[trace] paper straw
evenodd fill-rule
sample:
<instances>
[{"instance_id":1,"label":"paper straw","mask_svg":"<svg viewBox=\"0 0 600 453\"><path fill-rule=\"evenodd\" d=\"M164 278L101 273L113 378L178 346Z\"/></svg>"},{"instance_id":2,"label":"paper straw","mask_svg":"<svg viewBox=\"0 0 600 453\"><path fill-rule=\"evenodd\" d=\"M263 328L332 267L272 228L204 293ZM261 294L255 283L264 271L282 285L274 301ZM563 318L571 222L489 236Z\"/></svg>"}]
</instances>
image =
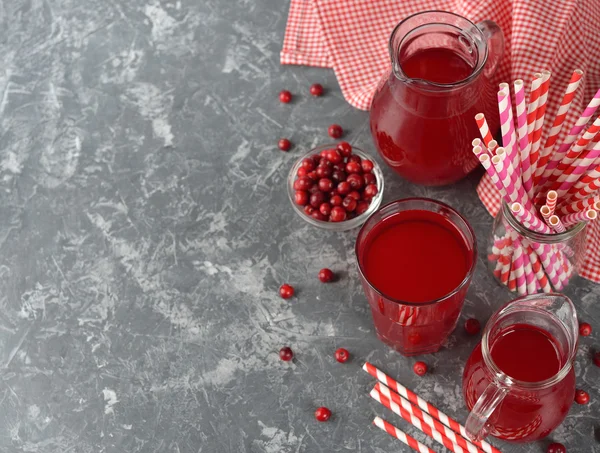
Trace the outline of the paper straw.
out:
<instances>
[{"instance_id":1,"label":"paper straw","mask_svg":"<svg viewBox=\"0 0 600 453\"><path fill-rule=\"evenodd\" d=\"M513 257L512 259L513 263L513 268L516 281L516 289L519 295L527 295L527 286L526 282L524 264L522 254L523 254L523 250L517 238L514 248Z\"/></svg>"},{"instance_id":2,"label":"paper straw","mask_svg":"<svg viewBox=\"0 0 600 453\"><path fill-rule=\"evenodd\" d=\"M517 154L516 137L514 129L514 124L512 120L512 110L510 98L510 94L509 89L498 91L498 104L500 117L502 138L502 143L510 159L510 162L515 166L517 162Z\"/></svg>"},{"instance_id":3,"label":"paper straw","mask_svg":"<svg viewBox=\"0 0 600 453\"><path fill-rule=\"evenodd\" d=\"M568 228L580 222L593 220L597 218L597 211L593 209L587 209L589 210L582 211L564 216L562 220L564 226Z\"/></svg>"},{"instance_id":4,"label":"paper straw","mask_svg":"<svg viewBox=\"0 0 600 453\"><path fill-rule=\"evenodd\" d=\"M489 147L489 144L493 137L491 133L487 122L484 113L478 113L475 117L476 122L484 142L487 147Z\"/></svg>"},{"instance_id":5,"label":"paper straw","mask_svg":"<svg viewBox=\"0 0 600 453\"><path fill-rule=\"evenodd\" d=\"M554 215L551 215L549 219L549 226L553 228L557 233L562 233L566 231L566 230L563 224L558 216Z\"/></svg>"},{"instance_id":6,"label":"paper straw","mask_svg":"<svg viewBox=\"0 0 600 453\"><path fill-rule=\"evenodd\" d=\"M478 145L473 147L473 153L477 156L478 160L480 156L485 154L486 155L487 155L481 146Z\"/></svg>"},{"instance_id":7,"label":"paper straw","mask_svg":"<svg viewBox=\"0 0 600 453\"><path fill-rule=\"evenodd\" d=\"M576 69L572 75L565 92L554 120L554 122L550 130L544 147L540 154L540 158L538 162L534 180L536 184L538 183L552 154L552 150L558 139L576 92L581 80L583 73L580 69Z\"/></svg>"},{"instance_id":8,"label":"paper straw","mask_svg":"<svg viewBox=\"0 0 600 453\"><path fill-rule=\"evenodd\" d=\"M600 156L600 143L598 143L590 150L586 150L582 153L581 157L571 164L559 177L557 181L560 185L557 190L558 196L564 196L572 186L574 186L584 172L587 172L589 168Z\"/></svg>"},{"instance_id":9,"label":"paper straw","mask_svg":"<svg viewBox=\"0 0 600 453\"><path fill-rule=\"evenodd\" d=\"M531 245L525 238L522 242L526 250L527 254L531 261L532 265L532 269L540 285L543 292L548 293L553 292L549 282L548 278L544 272L542 264L536 252L532 249Z\"/></svg>"},{"instance_id":10,"label":"paper straw","mask_svg":"<svg viewBox=\"0 0 600 453\"><path fill-rule=\"evenodd\" d=\"M527 193L529 197L533 197L533 186L532 173L529 155L530 147L529 136L527 132L527 117L524 85L522 80L516 80L514 83L516 110L517 117L520 159L524 189Z\"/></svg>"},{"instance_id":11,"label":"paper straw","mask_svg":"<svg viewBox=\"0 0 600 453\"><path fill-rule=\"evenodd\" d=\"M541 137L547 104L546 103L548 95L550 80L550 71L543 71L542 76L542 81L540 94L536 111L536 119L534 125L533 134L531 142L530 160L532 169L537 169L537 161L539 157L539 150L541 143Z\"/></svg>"},{"instance_id":12,"label":"paper straw","mask_svg":"<svg viewBox=\"0 0 600 453\"><path fill-rule=\"evenodd\" d=\"M498 148L492 162L495 167L498 160L502 160L502 171L506 172L506 176L510 178L510 184L516 192L517 200L521 202L527 209L531 209L532 207L530 200L523 188L521 179L520 170L516 170L513 166L510 160L510 157L504 148ZM497 167L497 172L498 170L500 179L505 186L505 183L503 179L504 175ZM507 193L508 195L508 188Z\"/></svg>"},{"instance_id":13,"label":"paper straw","mask_svg":"<svg viewBox=\"0 0 600 453\"><path fill-rule=\"evenodd\" d=\"M567 197L571 197L576 200L585 198L597 190L600 186L600 163L597 166L586 174L582 176L580 180L572 187L568 190Z\"/></svg>"},{"instance_id":14,"label":"paper straw","mask_svg":"<svg viewBox=\"0 0 600 453\"><path fill-rule=\"evenodd\" d=\"M518 246L523 248L522 252L522 256L524 265L524 271L526 279L527 287L527 294L535 294L540 286L540 285L532 269L532 263L530 258L526 252L524 247L520 243Z\"/></svg>"},{"instance_id":15,"label":"paper straw","mask_svg":"<svg viewBox=\"0 0 600 453\"><path fill-rule=\"evenodd\" d=\"M412 437L388 422L379 417L374 417L373 424L382 430L386 432L391 436L396 438L413 449L421 453L436 453L436 452L418 441Z\"/></svg>"},{"instance_id":16,"label":"paper straw","mask_svg":"<svg viewBox=\"0 0 600 453\"><path fill-rule=\"evenodd\" d=\"M368 362L364 362L363 369L372 376L400 395L450 428L454 431L459 433L465 438L469 438L465 428L460 424L439 410L434 406L421 398L413 392L405 387L401 384L388 376L380 370ZM500 451L483 440L481 442L472 442L487 453L500 453Z\"/></svg>"},{"instance_id":17,"label":"paper straw","mask_svg":"<svg viewBox=\"0 0 600 453\"><path fill-rule=\"evenodd\" d=\"M529 229L542 233L546 234L550 234L552 232L548 226L544 224L541 220L529 211L523 208L523 207L520 203L516 202L511 205L511 210L516 219L524 226Z\"/></svg>"},{"instance_id":18,"label":"paper straw","mask_svg":"<svg viewBox=\"0 0 600 453\"><path fill-rule=\"evenodd\" d=\"M534 128L536 117L536 109L537 107L541 89L542 77L542 73L535 73L531 83L530 89L529 102L527 113L527 118L529 141L531 144L532 140L532 133Z\"/></svg>"},{"instance_id":19,"label":"paper straw","mask_svg":"<svg viewBox=\"0 0 600 453\"><path fill-rule=\"evenodd\" d=\"M501 195L503 199L507 200L507 196L506 191L502 183L499 179L498 173L495 168L492 164L489 155L486 154L482 154L478 156L480 161L480 162L488 174Z\"/></svg>"},{"instance_id":20,"label":"paper straw","mask_svg":"<svg viewBox=\"0 0 600 453\"><path fill-rule=\"evenodd\" d=\"M516 278L514 269L514 265L513 268L511 270L509 279L507 284L507 288L512 292L516 292L517 286Z\"/></svg>"},{"instance_id":21,"label":"paper straw","mask_svg":"<svg viewBox=\"0 0 600 453\"><path fill-rule=\"evenodd\" d=\"M498 144L496 140L491 140L488 146L488 150L492 156L493 155L494 155L498 147Z\"/></svg>"},{"instance_id":22,"label":"paper straw","mask_svg":"<svg viewBox=\"0 0 600 453\"><path fill-rule=\"evenodd\" d=\"M467 453L468 451L464 449L444 435L423 422L406 410L395 403L391 401L375 389L373 389L370 393L371 398L378 402L423 432L454 453Z\"/></svg>"},{"instance_id":23,"label":"paper straw","mask_svg":"<svg viewBox=\"0 0 600 453\"><path fill-rule=\"evenodd\" d=\"M549 214L551 215L554 213L558 198L558 195L556 191L552 190L546 194L546 205L549 209Z\"/></svg>"},{"instance_id":24,"label":"paper straw","mask_svg":"<svg viewBox=\"0 0 600 453\"><path fill-rule=\"evenodd\" d=\"M553 214L550 209L547 205L543 205L540 209L540 213L547 225L549 221L549 219Z\"/></svg>"},{"instance_id":25,"label":"paper straw","mask_svg":"<svg viewBox=\"0 0 600 453\"><path fill-rule=\"evenodd\" d=\"M433 429L438 431L443 435L450 439L453 443L458 444L461 448L466 449L472 453L478 453L478 448L466 439L441 423L437 420L432 418L429 414L425 413L398 394L392 391L382 383L377 383L375 386L375 390L390 401L419 419Z\"/></svg>"},{"instance_id":26,"label":"paper straw","mask_svg":"<svg viewBox=\"0 0 600 453\"><path fill-rule=\"evenodd\" d=\"M595 210L600 210L594 206L596 203L600 202L600 194L596 194L584 199L575 201L568 204L560 207L558 210L560 214L565 215L570 214L584 210L585 210L593 206Z\"/></svg>"}]
</instances>

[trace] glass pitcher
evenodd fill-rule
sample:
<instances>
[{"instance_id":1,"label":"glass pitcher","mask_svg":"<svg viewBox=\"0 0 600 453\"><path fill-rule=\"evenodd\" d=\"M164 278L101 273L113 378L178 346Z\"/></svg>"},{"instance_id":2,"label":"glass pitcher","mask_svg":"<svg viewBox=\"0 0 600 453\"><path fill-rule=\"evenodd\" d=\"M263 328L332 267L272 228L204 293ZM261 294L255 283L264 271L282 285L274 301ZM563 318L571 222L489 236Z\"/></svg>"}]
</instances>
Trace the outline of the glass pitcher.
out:
<instances>
[{"instance_id":1,"label":"glass pitcher","mask_svg":"<svg viewBox=\"0 0 600 453\"><path fill-rule=\"evenodd\" d=\"M575 388L575 378L573 363L577 351L578 323L574 305L566 296L559 294L527 296L510 302L492 316L485 327L481 342L473 351L465 366L463 377L463 393L470 412L466 424L467 434L475 440L480 440L488 434L513 442L530 442L547 436L564 420L574 400Z\"/></svg>"},{"instance_id":2,"label":"glass pitcher","mask_svg":"<svg viewBox=\"0 0 600 453\"><path fill-rule=\"evenodd\" d=\"M372 102L370 113L371 132L377 149L386 162L403 177L415 183L430 185L445 185L461 179L478 165L473 155L471 142L479 133L474 117L477 113L484 112L492 134L498 132L499 124L496 89L491 80L503 55L504 41L502 31L494 22L484 21L476 25L464 17L444 11L427 11L412 15L398 24L391 35L389 46L392 70L381 82Z\"/></svg>"}]
</instances>

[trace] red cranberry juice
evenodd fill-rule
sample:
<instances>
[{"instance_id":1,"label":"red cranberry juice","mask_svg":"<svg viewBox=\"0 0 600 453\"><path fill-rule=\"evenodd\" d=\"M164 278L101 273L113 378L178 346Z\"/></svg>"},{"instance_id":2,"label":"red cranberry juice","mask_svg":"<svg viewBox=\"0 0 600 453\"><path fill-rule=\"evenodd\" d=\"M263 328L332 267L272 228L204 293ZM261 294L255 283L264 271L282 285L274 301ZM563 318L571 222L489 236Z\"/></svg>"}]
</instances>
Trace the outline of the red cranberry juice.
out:
<instances>
[{"instance_id":1,"label":"red cranberry juice","mask_svg":"<svg viewBox=\"0 0 600 453\"><path fill-rule=\"evenodd\" d=\"M450 85L464 80L472 74L474 68L457 53L450 49L440 48L430 48L415 52L401 59L400 65L406 77L442 84L448 84L448 88L427 87L422 84L401 81L392 73L387 81L377 91L372 102L370 118L371 131L379 152L390 166L406 179L416 183L430 185L445 185L459 180L476 167L477 163L472 154L470 142L480 134L473 117L480 112L484 112L493 133L497 130L499 124L493 86L483 72L465 85L455 88Z\"/></svg>"},{"instance_id":2,"label":"red cranberry juice","mask_svg":"<svg viewBox=\"0 0 600 453\"><path fill-rule=\"evenodd\" d=\"M546 436L563 421L567 414L574 398L575 377L572 369L567 377L555 385L543 390L529 391L519 390L510 392L493 414L491 420L494 427L492 435L508 440L520 442L529 442ZM506 374L516 380L532 383L544 381L556 375L564 365L560 348L556 340L546 331L537 327L525 324L515 324L499 332L496 339L491 342L491 357L495 364ZM463 389L467 406L471 409L490 381L483 358L480 345L478 345L467 362L463 378Z\"/></svg>"},{"instance_id":3,"label":"red cranberry juice","mask_svg":"<svg viewBox=\"0 0 600 453\"><path fill-rule=\"evenodd\" d=\"M383 220L369 232L362 247L359 251L359 256L366 279L384 298L365 284L365 290L371 306L376 330L381 340L406 355L437 351L447 336L454 328L462 307L467 286L443 301L430 305L426 303L445 297L462 284L471 267L473 258L473 252L458 229L445 217L437 213L423 210L410 210L397 213ZM410 303L412 305L401 305L393 300Z\"/></svg>"}]
</instances>

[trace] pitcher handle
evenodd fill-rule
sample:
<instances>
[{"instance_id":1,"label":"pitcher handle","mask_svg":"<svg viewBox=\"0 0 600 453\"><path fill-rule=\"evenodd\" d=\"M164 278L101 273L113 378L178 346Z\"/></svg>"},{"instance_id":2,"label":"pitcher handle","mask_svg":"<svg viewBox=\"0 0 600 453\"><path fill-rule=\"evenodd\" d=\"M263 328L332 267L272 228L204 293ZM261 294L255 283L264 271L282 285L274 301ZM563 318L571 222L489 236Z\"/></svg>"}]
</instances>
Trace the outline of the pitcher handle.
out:
<instances>
[{"instance_id":1,"label":"pitcher handle","mask_svg":"<svg viewBox=\"0 0 600 453\"><path fill-rule=\"evenodd\" d=\"M480 441L486 437L490 429L489 418L497 407L502 402L509 390L507 387L493 380L481 395L473 407L467 419L465 426L467 435L471 440Z\"/></svg>"},{"instance_id":2,"label":"pitcher handle","mask_svg":"<svg viewBox=\"0 0 600 453\"><path fill-rule=\"evenodd\" d=\"M489 77L493 75L502 59L505 45L503 32L499 26L494 22L490 20L485 20L476 24L483 34L487 41L488 51L488 60L485 68L484 69L484 73Z\"/></svg>"}]
</instances>

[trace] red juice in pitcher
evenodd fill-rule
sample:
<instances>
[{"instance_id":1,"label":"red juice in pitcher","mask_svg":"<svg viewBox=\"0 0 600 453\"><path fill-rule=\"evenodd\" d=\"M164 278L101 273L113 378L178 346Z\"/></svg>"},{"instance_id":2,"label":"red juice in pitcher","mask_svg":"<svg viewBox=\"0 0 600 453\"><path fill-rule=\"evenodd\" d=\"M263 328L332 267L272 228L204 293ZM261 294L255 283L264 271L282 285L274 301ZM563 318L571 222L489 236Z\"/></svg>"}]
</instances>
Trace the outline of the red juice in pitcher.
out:
<instances>
[{"instance_id":1,"label":"red juice in pitcher","mask_svg":"<svg viewBox=\"0 0 600 453\"><path fill-rule=\"evenodd\" d=\"M464 220L450 208L432 200L418 199L408 199L392 203L384 207L369 219L359 234L356 251L365 291L370 304L376 330L380 339L405 355L413 355L437 351L454 327L459 316L474 266L475 252L474 235Z\"/></svg>"}]
</instances>

